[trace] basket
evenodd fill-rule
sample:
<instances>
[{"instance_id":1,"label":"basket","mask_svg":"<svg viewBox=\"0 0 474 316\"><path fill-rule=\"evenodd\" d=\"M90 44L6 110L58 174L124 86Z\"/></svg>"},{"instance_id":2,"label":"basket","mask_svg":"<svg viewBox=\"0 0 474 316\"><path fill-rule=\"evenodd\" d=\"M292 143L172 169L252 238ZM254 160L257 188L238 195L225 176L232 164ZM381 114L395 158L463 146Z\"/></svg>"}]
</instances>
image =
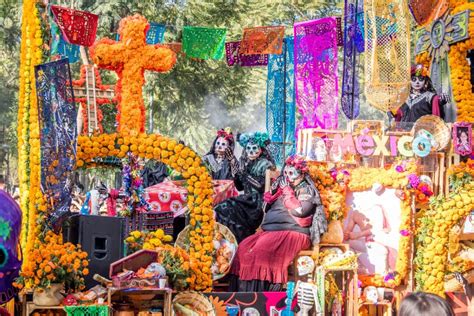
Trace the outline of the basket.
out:
<instances>
[{"instance_id":1,"label":"basket","mask_svg":"<svg viewBox=\"0 0 474 316\"><path fill-rule=\"evenodd\" d=\"M433 149L433 151L440 151L445 149L449 145L451 138L451 132L449 128L446 124L440 117L433 115L425 115L418 119L415 123L412 131L415 137L420 130L425 130L431 133L438 144Z\"/></svg>"},{"instance_id":2,"label":"basket","mask_svg":"<svg viewBox=\"0 0 474 316\"><path fill-rule=\"evenodd\" d=\"M87 306L64 306L64 310L65 310L68 316L107 316L109 315L109 311L108 306L104 305L91 305Z\"/></svg>"},{"instance_id":3,"label":"basket","mask_svg":"<svg viewBox=\"0 0 474 316\"><path fill-rule=\"evenodd\" d=\"M463 284L462 284L454 277L444 283L445 292L453 292L462 291L463 287ZM463 276L467 281L470 285L474 283L474 269L471 269L471 270L463 274Z\"/></svg>"},{"instance_id":4,"label":"basket","mask_svg":"<svg viewBox=\"0 0 474 316\"><path fill-rule=\"evenodd\" d=\"M213 281L218 280L225 276L229 272L232 262L235 257L237 250L238 243L235 237L231 231L225 226L219 223L215 223L214 230L215 234L219 233L222 234L223 238L228 241L235 246L235 250L229 262L229 266L224 273L217 274L213 273ZM179 247L187 251L189 248L189 233L192 229L190 225L188 225L179 233L177 237L175 242L175 246Z\"/></svg>"},{"instance_id":5,"label":"basket","mask_svg":"<svg viewBox=\"0 0 474 316\"><path fill-rule=\"evenodd\" d=\"M201 315L203 314L209 316L216 316L216 312L212 303L207 297L199 293L195 292L181 292L174 297L173 304L173 315L176 315L175 310L175 304L178 303L181 305L188 305L192 307L193 311L199 311Z\"/></svg>"}]
</instances>

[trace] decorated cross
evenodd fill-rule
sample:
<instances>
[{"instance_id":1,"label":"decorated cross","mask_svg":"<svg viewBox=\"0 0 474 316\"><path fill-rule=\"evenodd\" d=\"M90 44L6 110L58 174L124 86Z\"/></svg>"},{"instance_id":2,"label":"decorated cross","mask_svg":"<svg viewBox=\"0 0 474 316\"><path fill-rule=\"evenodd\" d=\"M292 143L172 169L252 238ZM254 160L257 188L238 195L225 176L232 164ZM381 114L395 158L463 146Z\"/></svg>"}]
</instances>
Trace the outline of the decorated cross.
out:
<instances>
[{"instance_id":1,"label":"decorated cross","mask_svg":"<svg viewBox=\"0 0 474 316\"><path fill-rule=\"evenodd\" d=\"M467 10L454 14L445 13L442 17L434 21L427 28L419 28L416 33L417 40L416 41L415 54L419 55L424 53L428 54L431 60L431 78L436 89L441 93L450 93L451 89L448 55L450 50L450 46L455 45L469 38L469 23L470 11ZM454 120L454 114L447 111L447 115L446 119L450 121Z\"/></svg>"},{"instance_id":2,"label":"decorated cross","mask_svg":"<svg viewBox=\"0 0 474 316\"><path fill-rule=\"evenodd\" d=\"M144 75L144 70L150 70L160 72L166 72L172 69L176 62L176 55L171 49L158 45L146 45L146 33L149 27L147 20L143 16L135 15L121 20L119 28L120 41L118 42L106 38L98 41L91 48L91 55L92 59L97 66L103 68L113 70L117 73L119 79L116 85L116 94L118 101L118 132L145 132L145 109L142 92L142 88L145 82Z\"/></svg>"}]
</instances>

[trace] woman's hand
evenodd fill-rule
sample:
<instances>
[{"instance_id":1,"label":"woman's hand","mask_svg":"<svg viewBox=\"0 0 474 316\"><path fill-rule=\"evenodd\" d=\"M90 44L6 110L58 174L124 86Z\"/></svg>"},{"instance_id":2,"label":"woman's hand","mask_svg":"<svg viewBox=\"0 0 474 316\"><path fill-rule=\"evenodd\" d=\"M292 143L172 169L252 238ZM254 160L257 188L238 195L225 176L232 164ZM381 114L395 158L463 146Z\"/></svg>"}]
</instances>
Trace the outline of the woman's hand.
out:
<instances>
[{"instance_id":1,"label":"woman's hand","mask_svg":"<svg viewBox=\"0 0 474 316\"><path fill-rule=\"evenodd\" d=\"M286 178L287 177L282 176L280 179L280 188L282 188L282 189L286 187L289 187L289 184Z\"/></svg>"}]
</instances>

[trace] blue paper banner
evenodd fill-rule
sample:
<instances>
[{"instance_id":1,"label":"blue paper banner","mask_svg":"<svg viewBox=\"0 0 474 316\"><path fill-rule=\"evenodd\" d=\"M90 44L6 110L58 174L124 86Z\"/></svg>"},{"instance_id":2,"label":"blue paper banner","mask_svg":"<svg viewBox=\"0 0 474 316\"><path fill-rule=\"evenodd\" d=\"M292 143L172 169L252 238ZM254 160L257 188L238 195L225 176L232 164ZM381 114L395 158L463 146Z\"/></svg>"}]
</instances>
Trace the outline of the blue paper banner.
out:
<instances>
[{"instance_id":1,"label":"blue paper banner","mask_svg":"<svg viewBox=\"0 0 474 316\"><path fill-rule=\"evenodd\" d=\"M59 55L64 58L68 58L70 63L74 63L80 60L80 49L78 45L71 44L66 42L63 37L57 25L52 18L49 19L51 27L51 33L52 39L51 50L50 48L51 55Z\"/></svg>"},{"instance_id":2,"label":"blue paper banner","mask_svg":"<svg viewBox=\"0 0 474 316\"><path fill-rule=\"evenodd\" d=\"M67 213L71 204L72 172L75 166L76 158L77 126L76 119L77 115L73 95L71 76L68 59L60 59L62 60L35 66L36 85L38 102L40 133L41 163L41 189L47 199L47 203L52 207L52 213L61 214Z\"/></svg>"},{"instance_id":3,"label":"blue paper banner","mask_svg":"<svg viewBox=\"0 0 474 316\"><path fill-rule=\"evenodd\" d=\"M269 55L268 64L267 90L266 103L266 125L273 148L272 152L278 165L282 164L288 155L294 151L294 145L285 145L285 154L283 155L283 143L294 143L295 135L295 101L294 78L294 44L293 37L286 37L283 42L283 52L279 55Z\"/></svg>"},{"instance_id":4,"label":"blue paper banner","mask_svg":"<svg viewBox=\"0 0 474 316\"><path fill-rule=\"evenodd\" d=\"M146 38L146 43L154 45L155 44L162 43L164 39L164 35L166 30L166 26L162 24L154 23L150 23L150 27L147 33Z\"/></svg>"}]
</instances>

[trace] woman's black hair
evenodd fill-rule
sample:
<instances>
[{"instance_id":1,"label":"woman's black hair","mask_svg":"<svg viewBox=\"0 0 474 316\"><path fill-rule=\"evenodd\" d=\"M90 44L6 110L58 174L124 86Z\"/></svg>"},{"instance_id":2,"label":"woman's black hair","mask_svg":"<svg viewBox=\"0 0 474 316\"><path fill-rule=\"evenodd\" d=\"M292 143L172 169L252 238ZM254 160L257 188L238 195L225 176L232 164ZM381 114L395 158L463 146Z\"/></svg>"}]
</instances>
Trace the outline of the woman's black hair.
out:
<instances>
[{"instance_id":1,"label":"woman's black hair","mask_svg":"<svg viewBox=\"0 0 474 316\"><path fill-rule=\"evenodd\" d=\"M434 294L422 292L416 292L408 295L402 300L398 314L398 316L453 316L455 315L450 305L442 298Z\"/></svg>"},{"instance_id":2,"label":"woman's black hair","mask_svg":"<svg viewBox=\"0 0 474 316\"><path fill-rule=\"evenodd\" d=\"M460 139L461 134L464 133L468 136L468 129L465 127L457 127L456 131L458 139L459 137Z\"/></svg>"}]
</instances>

